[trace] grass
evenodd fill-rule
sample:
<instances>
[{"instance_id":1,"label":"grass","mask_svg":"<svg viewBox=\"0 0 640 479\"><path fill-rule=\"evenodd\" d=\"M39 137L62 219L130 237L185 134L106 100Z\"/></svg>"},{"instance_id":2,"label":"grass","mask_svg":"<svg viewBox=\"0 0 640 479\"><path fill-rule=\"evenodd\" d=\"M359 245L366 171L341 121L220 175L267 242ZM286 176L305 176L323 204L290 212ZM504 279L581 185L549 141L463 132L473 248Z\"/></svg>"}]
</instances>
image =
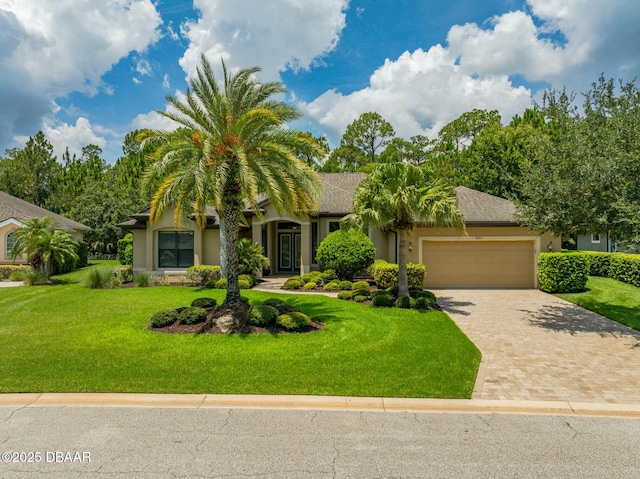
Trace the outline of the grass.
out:
<instances>
[{"instance_id":1,"label":"grass","mask_svg":"<svg viewBox=\"0 0 640 479\"><path fill-rule=\"evenodd\" d=\"M587 291L580 293L570 293L558 294L559 297L637 330L640 330L640 288L610 278L598 277L590 277L586 285Z\"/></svg>"},{"instance_id":2,"label":"grass","mask_svg":"<svg viewBox=\"0 0 640 479\"><path fill-rule=\"evenodd\" d=\"M287 394L470 398L480 359L480 352L445 313L375 308L318 295L279 295L326 325L323 330L305 334L253 335L171 335L146 330L150 315L160 309L190 304L197 297L208 296L223 301L224 291L177 287L114 289L89 289L81 283L90 268L60 277L65 285L0 288L0 363L2 367L1 392L122 392ZM262 301L275 294L248 290L243 292L252 303Z\"/></svg>"}]
</instances>

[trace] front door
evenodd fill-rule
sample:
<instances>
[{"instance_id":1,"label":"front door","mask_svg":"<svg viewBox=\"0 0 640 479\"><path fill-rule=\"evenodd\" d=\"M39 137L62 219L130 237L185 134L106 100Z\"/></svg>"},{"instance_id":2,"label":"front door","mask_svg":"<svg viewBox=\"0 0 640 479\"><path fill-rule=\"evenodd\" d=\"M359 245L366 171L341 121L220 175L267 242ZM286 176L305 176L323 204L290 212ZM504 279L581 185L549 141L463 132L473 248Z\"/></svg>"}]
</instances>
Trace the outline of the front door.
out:
<instances>
[{"instance_id":1,"label":"front door","mask_svg":"<svg viewBox=\"0 0 640 479\"><path fill-rule=\"evenodd\" d=\"M281 272L288 272L299 271L300 267L301 247L301 233L297 232L287 232L285 233L278 233L278 240L279 247L278 256L278 270Z\"/></svg>"}]
</instances>

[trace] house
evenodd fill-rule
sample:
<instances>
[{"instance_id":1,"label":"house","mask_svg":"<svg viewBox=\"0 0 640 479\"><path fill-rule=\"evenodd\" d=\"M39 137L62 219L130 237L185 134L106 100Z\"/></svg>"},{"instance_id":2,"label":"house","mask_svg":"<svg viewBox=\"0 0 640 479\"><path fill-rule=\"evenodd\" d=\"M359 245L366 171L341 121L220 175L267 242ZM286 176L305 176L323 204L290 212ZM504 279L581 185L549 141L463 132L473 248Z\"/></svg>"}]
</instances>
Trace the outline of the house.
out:
<instances>
[{"instance_id":1,"label":"house","mask_svg":"<svg viewBox=\"0 0 640 479\"><path fill-rule=\"evenodd\" d=\"M536 271L537 256L542 251L560 251L560 239L547 234L540 234L520 225L514 220L515 206L509 201L463 187L457 187L458 207L466 218L467 237L455 229L425 227L417 228L412 236L407 255L408 262L425 263L427 270L425 286L434 288L441 287L533 288L537 286ZM241 230L241 235L261 244L270 261L272 274L299 274L318 268L314 260L316 250L323 238L339 227L340 218L351 212L355 188L367 176L362 173L320 173L323 193L318 200L318 210L312 215L300 217L287 213L279 213L265 200L259 203L263 216L262 220L249 210L245 211L246 223ZM185 220L179 228L175 224L172 210L167 211L156 223L150 224L148 211L133 215L131 220L119 226L133 233L133 270L157 273L183 272L188 266L202 264L220 264L219 218L213 207L207 210L207 226L202 232L192 218ZM393 232L384 234L372 228L368 234L376 246L377 257L392 262L397 262L397 238Z\"/></svg>"},{"instance_id":2,"label":"house","mask_svg":"<svg viewBox=\"0 0 640 479\"><path fill-rule=\"evenodd\" d=\"M22 256L14 259L11 253L15 240L11 238L13 231L20 227L24 226L24 221L35 217L43 217L47 216L52 217L59 227L69 232L74 241L82 241L84 233L90 230L90 228L78 222L69 219L62 216L0 191L0 264L26 264L26 257Z\"/></svg>"}]
</instances>

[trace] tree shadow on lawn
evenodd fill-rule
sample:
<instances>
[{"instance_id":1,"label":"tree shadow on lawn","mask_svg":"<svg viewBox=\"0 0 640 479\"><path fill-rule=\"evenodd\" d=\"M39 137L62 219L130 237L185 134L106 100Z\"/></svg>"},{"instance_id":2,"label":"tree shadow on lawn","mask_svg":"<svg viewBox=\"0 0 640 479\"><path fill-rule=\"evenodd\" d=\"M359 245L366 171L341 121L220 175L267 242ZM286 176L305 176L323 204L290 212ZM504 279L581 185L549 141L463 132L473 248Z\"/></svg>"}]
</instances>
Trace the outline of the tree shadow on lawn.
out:
<instances>
[{"instance_id":1,"label":"tree shadow on lawn","mask_svg":"<svg viewBox=\"0 0 640 479\"><path fill-rule=\"evenodd\" d=\"M544 306L536 311L519 310L529 314L528 321L532 325L558 332L566 332L572 335L580 333L595 333L603 337L612 336L633 341L633 348L640 348L640 332L622 324L576 305L569 303L563 304L557 303ZM624 310L629 309L619 306L610 306L611 308Z\"/></svg>"}]
</instances>

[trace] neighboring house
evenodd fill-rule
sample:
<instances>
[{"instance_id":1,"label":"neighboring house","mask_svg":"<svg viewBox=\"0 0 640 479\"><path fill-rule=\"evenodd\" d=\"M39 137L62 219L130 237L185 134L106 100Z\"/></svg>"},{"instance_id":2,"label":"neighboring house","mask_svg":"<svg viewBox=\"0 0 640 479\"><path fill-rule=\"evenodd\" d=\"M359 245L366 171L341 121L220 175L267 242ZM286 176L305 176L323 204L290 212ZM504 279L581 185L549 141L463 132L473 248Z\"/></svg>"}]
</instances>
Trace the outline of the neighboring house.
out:
<instances>
[{"instance_id":1,"label":"neighboring house","mask_svg":"<svg viewBox=\"0 0 640 479\"><path fill-rule=\"evenodd\" d=\"M13 231L24 225L23 221L36 217L43 217L47 216L52 217L59 227L69 232L74 241L81 241L84 233L90 230L90 228L82 224L62 216L0 191L0 264L25 264L27 259L23 256L15 258L11 255L11 250L15 241L12 238Z\"/></svg>"},{"instance_id":2,"label":"neighboring house","mask_svg":"<svg viewBox=\"0 0 640 479\"><path fill-rule=\"evenodd\" d=\"M629 244L616 242L608 233L592 233L590 234L581 234L576 236L576 250L581 251L613 252L632 253L640 253L637 247Z\"/></svg>"},{"instance_id":3,"label":"neighboring house","mask_svg":"<svg viewBox=\"0 0 640 479\"><path fill-rule=\"evenodd\" d=\"M410 242L407 257L409 262L427 264L426 287L488 287L533 288L537 286L536 273L537 256L542 251L560 251L560 239L547 234L540 234L520 225L514 220L515 206L509 201L463 187L457 187L458 207L466 218L467 236L454 229L416 228ZM241 230L241 236L249 238L262 245L271 263L271 274L295 274L317 269L314 258L316 250L323 238L339 227L340 218L351 212L355 188L367 175L359 173L320 173L323 193L318 200L318 210L313 214L300 217L287 213L278 214L266 200L259 203L264 216L262 220L247 209L245 213L247 223ZM209 208L206 229L202 232L192 219L186 219L178 229L174 221L173 210L167 211L154 225L150 224L148 211L133 215L131 220L120 225L133 233L133 270L159 273L181 272L191 265L220 263L219 220L214 208ZM368 234L377 248L377 257L392 262L397 262L397 239L394 232L383 234L373 228Z\"/></svg>"}]
</instances>

